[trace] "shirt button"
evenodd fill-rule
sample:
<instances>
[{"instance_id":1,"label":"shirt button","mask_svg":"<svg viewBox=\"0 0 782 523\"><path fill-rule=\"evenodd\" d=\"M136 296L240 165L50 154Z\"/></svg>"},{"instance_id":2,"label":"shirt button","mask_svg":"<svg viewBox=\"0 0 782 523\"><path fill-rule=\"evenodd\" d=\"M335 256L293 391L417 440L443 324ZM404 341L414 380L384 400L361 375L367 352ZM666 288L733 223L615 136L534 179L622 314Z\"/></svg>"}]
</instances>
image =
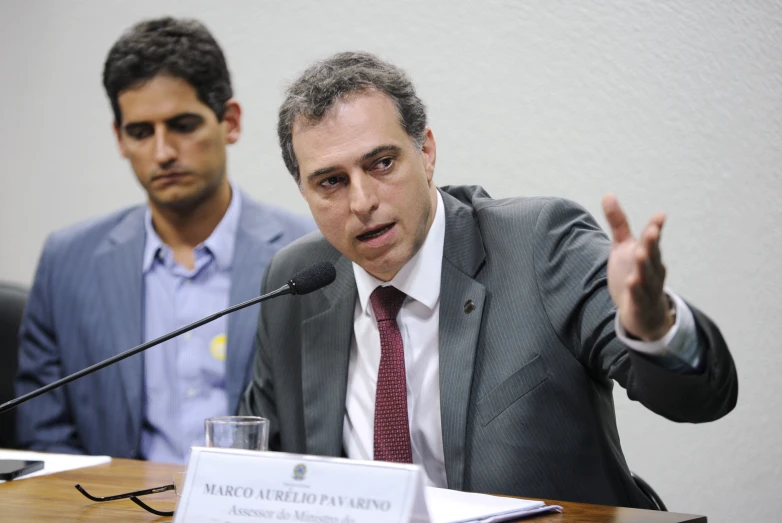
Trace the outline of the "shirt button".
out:
<instances>
[{"instance_id":1,"label":"shirt button","mask_svg":"<svg viewBox=\"0 0 782 523\"><path fill-rule=\"evenodd\" d=\"M197 391L196 390L196 389L191 387L187 389L187 397L190 398L194 397L195 396Z\"/></svg>"},{"instance_id":2,"label":"shirt button","mask_svg":"<svg viewBox=\"0 0 782 523\"><path fill-rule=\"evenodd\" d=\"M189 341L191 339L192 335L192 333L190 332L186 332L184 335L184 339L187 341Z\"/></svg>"}]
</instances>

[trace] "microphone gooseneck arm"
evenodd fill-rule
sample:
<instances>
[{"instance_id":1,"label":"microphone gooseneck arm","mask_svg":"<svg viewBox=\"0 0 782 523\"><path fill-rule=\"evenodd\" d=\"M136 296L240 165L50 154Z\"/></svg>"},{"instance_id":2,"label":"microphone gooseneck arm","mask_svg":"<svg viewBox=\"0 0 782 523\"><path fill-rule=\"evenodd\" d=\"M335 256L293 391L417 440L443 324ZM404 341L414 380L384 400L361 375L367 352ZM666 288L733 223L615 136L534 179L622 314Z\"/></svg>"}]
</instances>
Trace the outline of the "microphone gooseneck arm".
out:
<instances>
[{"instance_id":1,"label":"microphone gooseneck arm","mask_svg":"<svg viewBox=\"0 0 782 523\"><path fill-rule=\"evenodd\" d=\"M287 284L276 290L228 308L196 321L148 342L144 343L56 381L0 405L0 413L7 411L27 401L122 360L214 320L222 316L275 297L288 294L295 295L302 295L312 292L332 283L336 277L335 267L329 262L319 262L295 274Z\"/></svg>"},{"instance_id":2,"label":"microphone gooseneck arm","mask_svg":"<svg viewBox=\"0 0 782 523\"><path fill-rule=\"evenodd\" d=\"M7 411L27 401L82 377L104 368L177 336L201 326L225 315L275 297L292 293L291 285L287 284L276 290L228 308L189 324L155 339L142 344L51 383L38 389L0 405L0 413Z\"/></svg>"}]
</instances>

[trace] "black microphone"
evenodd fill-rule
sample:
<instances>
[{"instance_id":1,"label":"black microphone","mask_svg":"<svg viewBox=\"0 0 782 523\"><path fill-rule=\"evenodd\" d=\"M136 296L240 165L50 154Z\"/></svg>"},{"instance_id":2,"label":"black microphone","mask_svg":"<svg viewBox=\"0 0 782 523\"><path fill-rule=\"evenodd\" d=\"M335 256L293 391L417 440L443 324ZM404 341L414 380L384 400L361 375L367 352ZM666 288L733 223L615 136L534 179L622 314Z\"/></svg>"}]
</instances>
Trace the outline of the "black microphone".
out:
<instances>
[{"instance_id":1,"label":"black microphone","mask_svg":"<svg viewBox=\"0 0 782 523\"><path fill-rule=\"evenodd\" d=\"M303 295L312 292L332 283L336 278L336 270L332 263L328 262L319 262L298 273L288 282L289 292L295 295Z\"/></svg>"},{"instance_id":2,"label":"black microphone","mask_svg":"<svg viewBox=\"0 0 782 523\"><path fill-rule=\"evenodd\" d=\"M282 287L276 290L228 308L180 328L153 340L140 345L51 383L29 393L0 405L0 413L10 410L27 401L108 366L212 321L222 316L275 297L288 294L297 295L302 295L315 291L332 283L336 278L336 270L331 262L319 262L297 273Z\"/></svg>"}]
</instances>

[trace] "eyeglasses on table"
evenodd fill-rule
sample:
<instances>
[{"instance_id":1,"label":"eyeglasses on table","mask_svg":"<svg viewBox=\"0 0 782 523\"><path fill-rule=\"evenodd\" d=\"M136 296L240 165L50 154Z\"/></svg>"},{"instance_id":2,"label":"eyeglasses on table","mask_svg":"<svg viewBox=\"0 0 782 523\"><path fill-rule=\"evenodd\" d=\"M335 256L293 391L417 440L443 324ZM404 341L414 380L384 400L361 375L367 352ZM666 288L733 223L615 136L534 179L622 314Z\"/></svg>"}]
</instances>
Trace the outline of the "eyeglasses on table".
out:
<instances>
[{"instance_id":1,"label":"eyeglasses on table","mask_svg":"<svg viewBox=\"0 0 782 523\"><path fill-rule=\"evenodd\" d=\"M92 495L85 489L80 484L76 484L75 487L82 495L94 502L107 502L125 499L129 499L138 506L151 513L160 516L173 516L175 511L166 511L158 510L146 504L138 497L174 490L177 496L181 496L181 490L184 480L185 472L179 472L174 474L174 480L172 484L141 490L101 497Z\"/></svg>"}]
</instances>

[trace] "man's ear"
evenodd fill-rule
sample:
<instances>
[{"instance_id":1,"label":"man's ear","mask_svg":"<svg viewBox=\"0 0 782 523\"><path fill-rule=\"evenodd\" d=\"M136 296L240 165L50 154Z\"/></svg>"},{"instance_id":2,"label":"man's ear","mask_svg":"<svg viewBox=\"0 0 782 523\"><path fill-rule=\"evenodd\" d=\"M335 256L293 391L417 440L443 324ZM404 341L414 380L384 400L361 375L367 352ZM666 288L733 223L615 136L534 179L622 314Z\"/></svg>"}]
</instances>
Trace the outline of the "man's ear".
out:
<instances>
[{"instance_id":1,"label":"man's ear","mask_svg":"<svg viewBox=\"0 0 782 523\"><path fill-rule=\"evenodd\" d=\"M241 107L237 100L230 98L225 104L225 110L223 118L226 128L226 143L231 144L237 142L241 134Z\"/></svg>"},{"instance_id":2,"label":"man's ear","mask_svg":"<svg viewBox=\"0 0 782 523\"><path fill-rule=\"evenodd\" d=\"M436 161L436 142L431 128L427 127L424 141L422 149L427 177L427 181L431 182L433 177Z\"/></svg>"},{"instance_id":3,"label":"man's ear","mask_svg":"<svg viewBox=\"0 0 782 523\"><path fill-rule=\"evenodd\" d=\"M128 157L127 149L126 145L122 136L122 132L116 120L113 123L112 127L118 146L119 151L124 158Z\"/></svg>"}]
</instances>

